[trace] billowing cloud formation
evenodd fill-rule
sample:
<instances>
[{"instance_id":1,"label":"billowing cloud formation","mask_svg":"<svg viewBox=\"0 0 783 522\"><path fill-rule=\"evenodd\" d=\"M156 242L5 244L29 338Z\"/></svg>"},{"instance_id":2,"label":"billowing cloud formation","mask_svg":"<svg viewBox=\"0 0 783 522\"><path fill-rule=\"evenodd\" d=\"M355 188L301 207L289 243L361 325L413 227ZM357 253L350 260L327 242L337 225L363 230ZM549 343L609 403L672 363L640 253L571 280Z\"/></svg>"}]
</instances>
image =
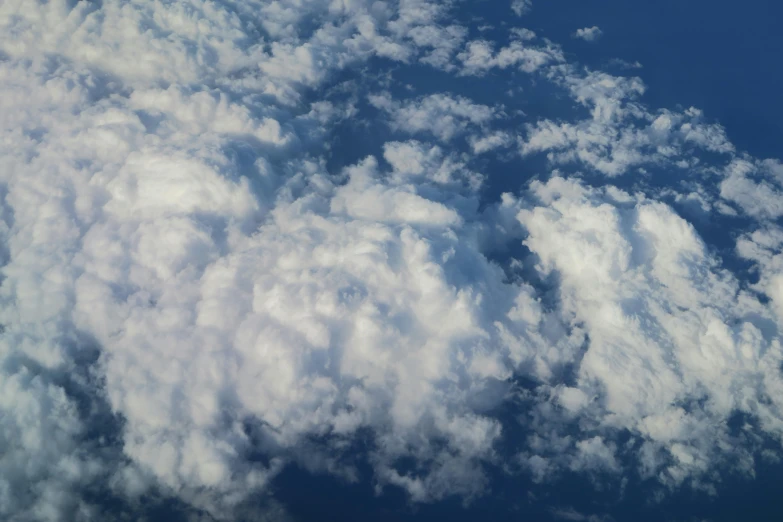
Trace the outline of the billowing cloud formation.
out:
<instances>
[{"instance_id":1,"label":"billowing cloud formation","mask_svg":"<svg viewBox=\"0 0 783 522\"><path fill-rule=\"evenodd\" d=\"M720 457L721 448L737 445L730 457L751 460L746 443L738 444L726 421L737 411L747 411L779 419L782 405L772 396L780 383L781 350L773 315L752 296L740 288L737 281L712 258L692 227L665 205L617 191L586 189L578 183L555 177L546 184L534 184L532 189L539 202L534 208L520 212L519 219L530 234L525 244L540 258L539 270L544 274L557 273L560 280L559 296L563 313L583 328L591 340L580 362L575 386L555 388L552 392L566 417L581 417L586 410L593 425L582 433L596 430L596 438L579 441L575 436L555 444L571 446L577 458L566 465L580 467L584 458L596 459L608 468L615 467L618 448L597 437L628 429L639 441L632 451L637 453L641 473L675 485L689 477L698 480ZM534 446L549 445L543 439Z\"/></svg>"},{"instance_id":2,"label":"billowing cloud formation","mask_svg":"<svg viewBox=\"0 0 783 522\"><path fill-rule=\"evenodd\" d=\"M508 466L499 443L515 448L514 462L537 481L555 479L562 470L606 474L637 473L670 488L684 483L713 488L715 466L726 463L750 472L766 437L781 436L780 263L780 163L738 155L720 127L694 109L653 111L641 105L642 81L578 69L550 42L532 47L533 32L517 29L506 46L468 38L469 31L449 19L448 3L409 0L398 2L49 2L0 5L0 184L3 269L0 308L0 515L9 520L101 520L113 509L134 513L151 497L173 498L217 517L230 517L291 462L356 481L360 463L370 463L377 486L400 486L417 502L458 494L468 499L486 490L488 466ZM445 92L401 99L380 79L372 92L345 99L351 81L341 78L372 60L434 68L461 77L512 69L550 83L587 110L580 120L526 120L518 135L505 108ZM522 159L543 153L554 171L495 201L482 200L486 176L473 156L515 144ZM755 266L760 277L752 285L738 278L675 208L686 199L721 218L752 221L736 243L736 255ZM360 113L366 99L396 136L351 165L330 166L334 127ZM654 168L694 175L674 188L594 186L577 169L618 179ZM508 442L508 421L497 414L498 406L518 399L524 409L526 437ZM509 245L525 245L525 257L509 260ZM729 421L740 414L753 420L737 431ZM530 2L513 2L520 15Z\"/></svg>"}]
</instances>

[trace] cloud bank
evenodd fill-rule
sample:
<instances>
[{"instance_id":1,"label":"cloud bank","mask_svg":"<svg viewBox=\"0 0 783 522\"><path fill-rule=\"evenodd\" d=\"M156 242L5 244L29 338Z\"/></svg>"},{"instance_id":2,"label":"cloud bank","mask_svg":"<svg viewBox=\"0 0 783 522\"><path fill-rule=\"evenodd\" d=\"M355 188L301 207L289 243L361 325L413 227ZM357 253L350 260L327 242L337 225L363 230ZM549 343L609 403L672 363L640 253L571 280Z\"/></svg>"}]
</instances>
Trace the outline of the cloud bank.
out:
<instances>
[{"instance_id":1,"label":"cloud bank","mask_svg":"<svg viewBox=\"0 0 783 522\"><path fill-rule=\"evenodd\" d=\"M442 2L157 2L11 2L0 6L0 184L3 269L0 290L0 514L7 520L100 520L141 514L151 499L173 499L218 520L239 514L289 464L361 481L360 464L370 464L376 488L401 487L414 502L482 495L490 485L489 469L506 468L544 483L566 472L650 478L664 489L688 485L710 491L718 486L720 465L751 474L758 458L777 458L783 425L780 341L781 299L780 163L738 153L721 128L696 110L655 110L642 105L643 82L570 65L557 45L518 29L505 44L471 39ZM508 70L545 82L580 108L575 118L518 119L509 109L454 93L402 95L382 75L365 75L378 87L354 97L362 71L372 63L384 68L424 66L462 79ZM477 155L511 149L518 159L543 158L548 170L513 194L486 201L487 176ZM336 168L330 161L336 129L350 119L369 122L379 113L390 138L377 150ZM731 255L753 265L756 281L743 280L689 219L688 208L741 227ZM515 402L523 413L509 420L497 412ZM510 440L511 423L522 423L527 435ZM656 175L675 179L664 190ZM530 2L513 2L518 15Z\"/></svg>"}]
</instances>

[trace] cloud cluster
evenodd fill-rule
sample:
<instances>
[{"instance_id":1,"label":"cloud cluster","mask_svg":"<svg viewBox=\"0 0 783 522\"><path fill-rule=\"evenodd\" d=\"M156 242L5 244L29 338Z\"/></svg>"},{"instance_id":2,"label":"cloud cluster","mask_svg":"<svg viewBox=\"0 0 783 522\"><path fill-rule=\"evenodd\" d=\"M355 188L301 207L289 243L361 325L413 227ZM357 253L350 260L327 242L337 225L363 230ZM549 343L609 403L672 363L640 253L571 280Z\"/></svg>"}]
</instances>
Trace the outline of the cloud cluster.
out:
<instances>
[{"instance_id":1,"label":"cloud cluster","mask_svg":"<svg viewBox=\"0 0 783 522\"><path fill-rule=\"evenodd\" d=\"M729 419L739 410L764 417L768 430L778 435L775 425L783 413L774 392L780 385L781 349L774 315L713 258L691 225L663 204L613 189L589 189L574 181L554 177L546 183L534 183L531 189L538 201L535 207L521 211L518 217L530 235L524 242L539 259L538 270L545 274L557 273L560 283L558 295L563 314L590 337L573 385L556 387L550 392L561 411L542 409L537 415L563 417L561 421L538 420L543 432L532 436L530 447L522 456L528 465L540 470L549 459L569 468L617 468L621 448L611 441L622 430L630 433L634 442L621 450L635 454L640 473L672 486L688 479L698 483L721 458L737 459L733 465L752 470L752 444L729 429ZM567 427L569 417L580 421L580 435L544 436L560 421ZM722 449L734 446L727 456Z\"/></svg>"},{"instance_id":2,"label":"cloud cluster","mask_svg":"<svg viewBox=\"0 0 783 522\"><path fill-rule=\"evenodd\" d=\"M54 520L100 518L102 507L84 499L113 495L130 502L153 487L216 513L264 486L301 438L340 429L352 434L363 422L344 412L365 399L351 388L369 376L360 371L345 382L327 375L339 363L319 359L330 344L338 351L349 332L329 319L291 323L291 312L304 310L295 295L310 291L319 310L328 294L335 298L333 314L349 316L354 275L319 254L336 254L364 236L368 262L392 245L427 260L415 232L396 230L411 218L396 208L380 213L391 229L353 226L355 232L343 236L341 223L332 223L332 244L317 240L329 217L296 212L327 178L320 159L308 157L309 140L339 115L327 101L301 106L302 96L340 69L373 56L410 61L422 46L425 58L448 47L437 36L460 33L437 24L443 8L426 2L406 2L396 10L362 2L341 6L332 3L132 2L3 5L0 74L2 84L3 306L2 310L3 442L1 511L4 518ZM432 176L436 183L472 186L477 176L437 149L419 148L422 165L400 157L401 145L388 147L388 161L410 176ZM302 259L317 262L311 269L334 273L322 291L297 278L305 273L292 266L288 289L262 261L283 267L293 259L283 246L311 233L310 251L301 251ZM474 446L453 458L467 464L486 451L494 423L448 408L437 431L474 427ZM436 202L419 209L424 199L407 189L396 189L396 201L414 210L423 224L440 215L448 226L462 221L455 211ZM351 201L341 211L335 194L335 213L362 215L359 202ZM292 302L291 311L275 305L273 295L282 290ZM401 400L399 415L416 417ZM433 162L440 166L438 175L425 171ZM331 420L320 423L316 410ZM250 458L260 452L266 463Z\"/></svg>"},{"instance_id":3,"label":"cloud cluster","mask_svg":"<svg viewBox=\"0 0 783 522\"><path fill-rule=\"evenodd\" d=\"M735 150L719 125L704 122L701 111L691 108L681 112L662 110L653 112L636 101L646 88L638 78L617 77L601 72L589 71L584 74L567 65L550 70L550 78L567 89L572 97L590 111L589 118L573 122L542 119L526 125L526 135L520 138L520 152L524 155L544 153L553 165L578 163L611 177L623 175L635 168L654 166L662 166L686 169L697 167L699 160L691 152L697 149L727 155Z\"/></svg>"},{"instance_id":4,"label":"cloud cluster","mask_svg":"<svg viewBox=\"0 0 783 522\"><path fill-rule=\"evenodd\" d=\"M394 100L388 92L369 96L370 104L388 114L390 119L390 126L395 130L414 134L429 133L442 142L448 142L457 135L463 134L470 129L484 130L492 120L500 117L502 113L500 109L474 103L463 97L454 97L442 94L435 94L401 102Z\"/></svg>"},{"instance_id":5,"label":"cloud cluster","mask_svg":"<svg viewBox=\"0 0 783 522\"><path fill-rule=\"evenodd\" d=\"M564 61L562 51L557 47L550 44L540 47L530 45L525 42L530 33L513 33L515 36L521 34L524 38L515 39L496 52L493 43L485 40L473 40L467 43L465 49L455 56L463 64L459 74L466 75L483 75L494 69L501 69L516 68L527 73L532 73L547 65Z\"/></svg>"},{"instance_id":6,"label":"cloud cluster","mask_svg":"<svg viewBox=\"0 0 783 522\"><path fill-rule=\"evenodd\" d=\"M541 482L565 470L616 475L633 472L672 488L686 482L709 490L722 461L749 473L764 438L781 436L781 301L780 163L739 156L720 126L705 121L699 110L653 111L640 104L642 81L578 69L550 42L533 47L531 31L517 30L506 47L475 39L448 16L449 3L412 0L381 2L106 1L101 3L57 1L0 5L0 230L3 262L0 298L0 516L10 520L101 520L113 504L137 514L150 495L176 499L216 517L230 517L290 463L357 481L361 464L370 463L376 484L402 487L415 501L482 494L489 483L487 466L509 467L498 447L515 447L514 464ZM504 109L448 92L398 100L387 90L361 94L397 134L379 150L350 165L328 168L333 129L360 109L327 94L331 80L374 60L386 64L420 64L463 77L512 68L536 75L580 105L579 119L526 121L517 136ZM617 179L649 167L694 172L699 181L679 198L701 198L707 211L755 220L737 242L736 254L757 267L759 280L750 285L731 273L690 224L656 195L590 183L557 170L496 201L482 201L486 177L475 158L454 144L464 138L474 156L517 143L521 158L543 153L553 167L586 169ZM524 404L525 439L508 441L508 420L496 414L500 406L515 399ZM738 412L754 420L737 431L730 423ZM525 256L509 260L513 245L525 244ZM530 2L511 4L520 15Z\"/></svg>"}]
</instances>

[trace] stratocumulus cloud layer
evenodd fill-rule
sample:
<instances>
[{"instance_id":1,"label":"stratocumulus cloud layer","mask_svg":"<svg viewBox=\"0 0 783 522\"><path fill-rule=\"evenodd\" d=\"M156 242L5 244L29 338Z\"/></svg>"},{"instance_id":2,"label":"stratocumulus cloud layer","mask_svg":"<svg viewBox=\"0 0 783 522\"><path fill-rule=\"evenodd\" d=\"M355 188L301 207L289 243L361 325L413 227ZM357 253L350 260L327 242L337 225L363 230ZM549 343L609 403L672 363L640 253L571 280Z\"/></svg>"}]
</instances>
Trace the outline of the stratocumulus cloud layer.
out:
<instances>
[{"instance_id":1,"label":"stratocumulus cloud layer","mask_svg":"<svg viewBox=\"0 0 783 522\"><path fill-rule=\"evenodd\" d=\"M783 428L783 356L777 331L783 320L783 205L783 163L738 152L720 126L695 109L657 109L642 104L643 81L582 68L551 42L522 27L509 27L503 41L490 41L457 17L455 2L148 0L88 2L16 0L0 4L0 228L3 266L0 300L0 519L24 521L140 519L155 502L174 504L208 519L286 518L271 492L277 475L289 465L351 481L371 481L379 492L400 487L412 502L435 502L455 494L467 502L486 493L497 469L544 484L572 472L619 482L627 476L649 479L662 494L684 487L716 492L723 469L752 476L758 461L779 459ZM503 99L474 101L463 92L418 92L391 79L401 67L487 82L502 71L548 89L574 106L572 117L525 115ZM516 190L492 197L482 158L537 160L545 167L537 173L510 172ZM336 137L347 124L380 141L367 155ZM732 232L729 247L717 248L706 235L711 221ZM506 10L521 25L531 3L515 0ZM591 42L602 33L594 26L573 34ZM518 415L498 414L512 404ZM558 511L567 520L582 514Z\"/></svg>"}]
</instances>

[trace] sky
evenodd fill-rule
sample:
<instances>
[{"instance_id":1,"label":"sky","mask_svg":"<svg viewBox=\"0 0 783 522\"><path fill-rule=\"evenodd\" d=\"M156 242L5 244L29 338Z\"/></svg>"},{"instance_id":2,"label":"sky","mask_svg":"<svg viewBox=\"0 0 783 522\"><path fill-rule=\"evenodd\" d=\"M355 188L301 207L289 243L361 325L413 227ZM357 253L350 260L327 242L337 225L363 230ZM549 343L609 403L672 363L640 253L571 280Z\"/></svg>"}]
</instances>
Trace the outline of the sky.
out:
<instances>
[{"instance_id":1,"label":"sky","mask_svg":"<svg viewBox=\"0 0 783 522\"><path fill-rule=\"evenodd\" d=\"M783 102L778 93L783 37L774 24L783 8L771 2L523 0L102 0L5 0L0 8L0 517L13 522L96 521L584 521L589 522L778 520L783 469L783 161Z\"/></svg>"}]
</instances>

